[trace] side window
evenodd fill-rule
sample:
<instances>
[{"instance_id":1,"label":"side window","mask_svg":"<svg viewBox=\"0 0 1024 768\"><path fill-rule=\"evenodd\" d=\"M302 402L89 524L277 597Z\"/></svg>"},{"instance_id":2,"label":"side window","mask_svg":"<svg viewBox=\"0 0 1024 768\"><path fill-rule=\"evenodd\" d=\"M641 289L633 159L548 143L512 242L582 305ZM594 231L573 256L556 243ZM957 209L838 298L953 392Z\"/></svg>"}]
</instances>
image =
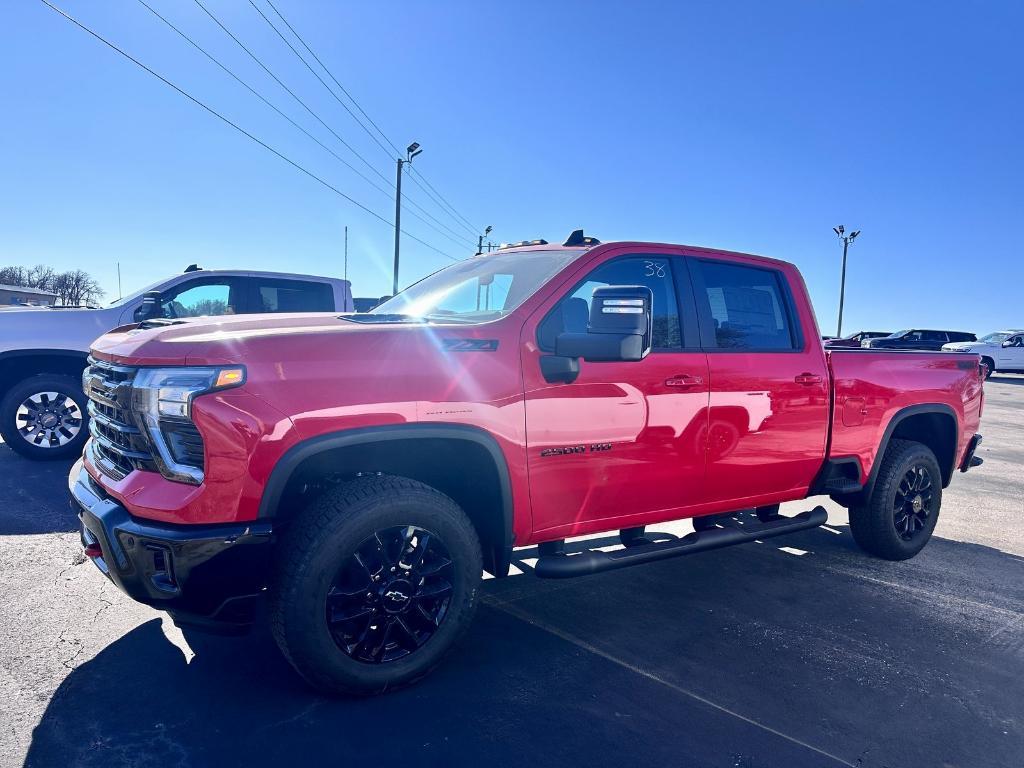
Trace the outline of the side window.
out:
<instances>
[{"instance_id":1,"label":"side window","mask_svg":"<svg viewBox=\"0 0 1024 768\"><path fill-rule=\"evenodd\" d=\"M700 260L697 264L702 276L713 323L715 339L719 348L754 350L784 350L798 348L781 274L774 270L721 262Z\"/></svg>"},{"instance_id":2,"label":"side window","mask_svg":"<svg viewBox=\"0 0 1024 768\"><path fill-rule=\"evenodd\" d=\"M333 288L328 283L287 280L265 279L255 278L257 288L255 312L268 313L334 311Z\"/></svg>"},{"instance_id":3,"label":"side window","mask_svg":"<svg viewBox=\"0 0 1024 768\"><path fill-rule=\"evenodd\" d=\"M653 292L652 349L677 349L682 347L681 327L672 270L669 259L658 257L631 256L611 260L595 268L569 295L562 299L537 329L541 348L549 350L554 349L554 340L561 331L586 332L589 320L590 309L594 288L616 285L641 285L649 287Z\"/></svg>"},{"instance_id":4,"label":"side window","mask_svg":"<svg viewBox=\"0 0 1024 768\"><path fill-rule=\"evenodd\" d=\"M947 333L936 331L923 331L923 340L939 342L939 341L943 342L947 341Z\"/></svg>"},{"instance_id":5,"label":"side window","mask_svg":"<svg viewBox=\"0 0 1024 768\"><path fill-rule=\"evenodd\" d=\"M902 338L909 341L919 341L923 340L924 336L924 332L920 331L911 331L903 336Z\"/></svg>"},{"instance_id":6,"label":"side window","mask_svg":"<svg viewBox=\"0 0 1024 768\"><path fill-rule=\"evenodd\" d=\"M224 315L236 313L236 292L229 282L206 282L198 284L191 282L173 289L162 296L160 317L173 319L177 318Z\"/></svg>"}]
</instances>

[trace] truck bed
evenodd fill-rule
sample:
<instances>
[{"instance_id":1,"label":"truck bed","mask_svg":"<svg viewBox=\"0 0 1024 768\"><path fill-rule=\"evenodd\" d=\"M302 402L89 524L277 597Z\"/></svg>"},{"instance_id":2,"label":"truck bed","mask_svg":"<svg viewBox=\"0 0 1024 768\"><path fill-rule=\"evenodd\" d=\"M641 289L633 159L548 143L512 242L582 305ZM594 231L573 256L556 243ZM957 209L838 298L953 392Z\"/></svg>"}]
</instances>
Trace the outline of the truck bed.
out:
<instances>
[{"instance_id":1,"label":"truck bed","mask_svg":"<svg viewBox=\"0 0 1024 768\"><path fill-rule=\"evenodd\" d=\"M875 465L877 451L886 443L886 431L894 432L893 418L898 412L936 421L936 429L940 428L939 420L944 414L953 416L960 428L954 432L949 450L954 453L953 466L958 466L971 438L977 430L983 404L983 381L979 372L979 358L977 354L904 350L878 350L858 348L825 349L834 388L830 439L828 453L831 460L853 457L859 459L863 475L860 480L866 481Z\"/></svg>"}]
</instances>

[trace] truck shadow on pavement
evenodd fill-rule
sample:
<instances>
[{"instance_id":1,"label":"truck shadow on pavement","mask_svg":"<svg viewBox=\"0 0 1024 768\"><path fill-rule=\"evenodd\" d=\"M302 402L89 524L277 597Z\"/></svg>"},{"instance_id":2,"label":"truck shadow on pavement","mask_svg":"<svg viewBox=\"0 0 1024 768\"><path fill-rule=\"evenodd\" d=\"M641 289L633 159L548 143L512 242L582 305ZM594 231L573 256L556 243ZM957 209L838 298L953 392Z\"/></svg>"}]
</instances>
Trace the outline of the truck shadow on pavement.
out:
<instances>
[{"instance_id":1,"label":"truck shadow on pavement","mask_svg":"<svg viewBox=\"0 0 1024 768\"><path fill-rule=\"evenodd\" d=\"M0 497L5 501L0 508L0 535L37 534L75 531L78 527L77 515L70 508L67 480L74 459L50 461L33 461L20 456L0 441Z\"/></svg>"},{"instance_id":2,"label":"truck shadow on pavement","mask_svg":"<svg viewBox=\"0 0 1024 768\"><path fill-rule=\"evenodd\" d=\"M154 620L142 624L69 673L33 734L26 765L277 765L332 760L344 765L468 765L907 766L911 765L1004 766L1020 763L1024 741L1024 559L987 547L936 538L917 559L898 564L868 559L857 551L846 528L831 528L576 580L545 582L526 575L485 582L480 610L468 636L437 671L413 688L364 700L328 699L306 689L262 630L240 639L186 634L194 656L189 663Z\"/></svg>"}]
</instances>

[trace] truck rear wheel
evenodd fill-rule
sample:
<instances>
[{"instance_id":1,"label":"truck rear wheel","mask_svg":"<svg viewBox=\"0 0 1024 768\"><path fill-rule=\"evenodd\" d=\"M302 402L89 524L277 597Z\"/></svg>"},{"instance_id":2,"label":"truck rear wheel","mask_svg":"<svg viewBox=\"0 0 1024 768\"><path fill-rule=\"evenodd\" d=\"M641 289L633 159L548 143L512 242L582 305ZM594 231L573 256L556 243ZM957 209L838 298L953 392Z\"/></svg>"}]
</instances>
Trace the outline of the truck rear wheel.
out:
<instances>
[{"instance_id":1,"label":"truck rear wheel","mask_svg":"<svg viewBox=\"0 0 1024 768\"><path fill-rule=\"evenodd\" d=\"M329 489L304 510L285 534L271 594L271 628L282 653L306 681L323 692L359 695L377 694L414 683L434 668L469 625L475 608L482 571L481 544L470 520L449 497L422 483L400 477L378 476L357 479Z\"/></svg>"},{"instance_id":2,"label":"truck rear wheel","mask_svg":"<svg viewBox=\"0 0 1024 768\"><path fill-rule=\"evenodd\" d=\"M85 397L79 380L69 376L53 374L42 374L28 377L14 385L0 403L0 434L12 450L30 459L57 459L80 455L88 434Z\"/></svg>"},{"instance_id":3,"label":"truck rear wheel","mask_svg":"<svg viewBox=\"0 0 1024 768\"><path fill-rule=\"evenodd\" d=\"M852 506L849 510L851 532L859 546L869 553L888 560L903 560L915 556L928 542L938 519L942 494L942 478L940 469L932 450L919 442L904 440L892 440L887 448L870 496L864 504Z\"/></svg>"}]
</instances>

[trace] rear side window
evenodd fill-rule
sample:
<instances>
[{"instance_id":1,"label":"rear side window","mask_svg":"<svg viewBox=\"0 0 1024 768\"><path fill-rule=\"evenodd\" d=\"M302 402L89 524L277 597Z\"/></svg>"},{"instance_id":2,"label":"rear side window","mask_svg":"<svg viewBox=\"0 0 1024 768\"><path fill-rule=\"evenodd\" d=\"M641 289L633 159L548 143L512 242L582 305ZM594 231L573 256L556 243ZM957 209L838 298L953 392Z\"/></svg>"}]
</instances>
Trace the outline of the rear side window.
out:
<instances>
[{"instance_id":1,"label":"rear side window","mask_svg":"<svg viewBox=\"0 0 1024 768\"><path fill-rule=\"evenodd\" d=\"M718 348L740 350L789 350L798 348L792 310L782 275L775 270L714 261L696 260L696 266L701 276L714 328L714 338Z\"/></svg>"},{"instance_id":2,"label":"rear side window","mask_svg":"<svg viewBox=\"0 0 1024 768\"><path fill-rule=\"evenodd\" d=\"M939 341L944 342L948 340L946 333L938 331L924 331L922 338L927 341Z\"/></svg>"},{"instance_id":3,"label":"rear side window","mask_svg":"<svg viewBox=\"0 0 1024 768\"><path fill-rule=\"evenodd\" d=\"M271 313L335 311L332 286L326 283L291 280L257 279L256 312Z\"/></svg>"}]
</instances>

